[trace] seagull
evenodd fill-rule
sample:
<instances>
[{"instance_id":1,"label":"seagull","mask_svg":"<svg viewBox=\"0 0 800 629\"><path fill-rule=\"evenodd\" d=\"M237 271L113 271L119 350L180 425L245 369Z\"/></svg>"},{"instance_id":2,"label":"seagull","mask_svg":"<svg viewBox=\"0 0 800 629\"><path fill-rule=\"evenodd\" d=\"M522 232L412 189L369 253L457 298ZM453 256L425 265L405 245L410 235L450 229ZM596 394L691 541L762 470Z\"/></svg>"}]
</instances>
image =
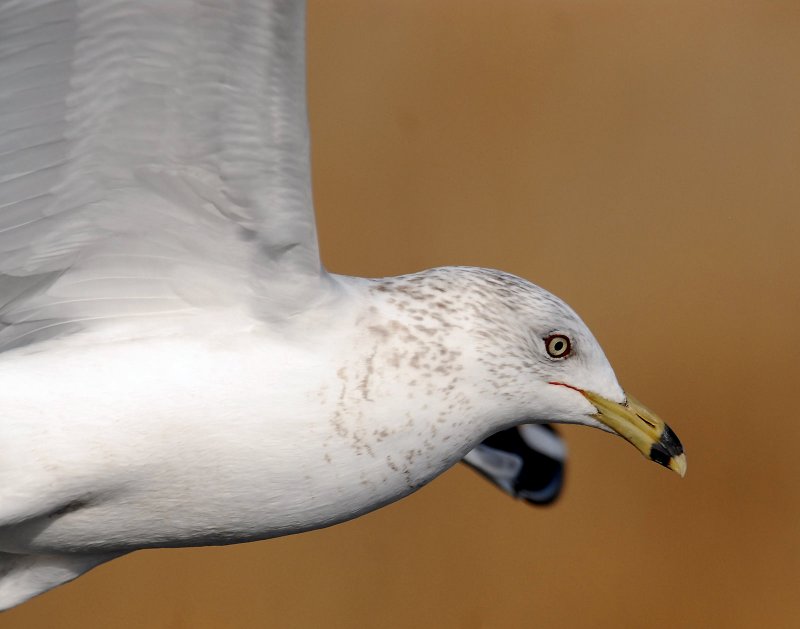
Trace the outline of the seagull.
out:
<instances>
[{"instance_id":1,"label":"seagull","mask_svg":"<svg viewBox=\"0 0 800 629\"><path fill-rule=\"evenodd\" d=\"M683 475L687 464L680 441L661 419L624 392L596 339L574 311L556 296L515 275L478 267L441 267L398 277L368 279L327 273L320 261L312 201L305 88L304 2L296 0L0 0L0 427L0 609L8 609L126 553L145 548L220 545L270 538L335 525L399 500L463 459L510 494L545 503L558 490L563 447L545 423L578 423L618 434L635 446L644 456ZM536 451L556 462L546 482L532 485L524 463Z\"/></svg>"}]
</instances>

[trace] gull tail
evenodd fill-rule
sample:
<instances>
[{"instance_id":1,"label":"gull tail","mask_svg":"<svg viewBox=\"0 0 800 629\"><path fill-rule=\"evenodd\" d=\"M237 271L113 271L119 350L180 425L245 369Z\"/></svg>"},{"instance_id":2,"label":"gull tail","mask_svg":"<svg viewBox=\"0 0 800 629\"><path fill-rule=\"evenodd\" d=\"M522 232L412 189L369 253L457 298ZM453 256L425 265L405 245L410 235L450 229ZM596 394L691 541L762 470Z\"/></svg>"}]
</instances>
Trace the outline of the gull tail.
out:
<instances>
[{"instance_id":1,"label":"gull tail","mask_svg":"<svg viewBox=\"0 0 800 629\"><path fill-rule=\"evenodd\" d=\"M554 428L548 424L523 424L499 432L486 439L464 457L463 462L478 472L505 492L515 498L524 500L530 504L545 505L553 502L559 495L563 486L566 457L566 446Z\"/></svg>"},{"instance_id":2,"label":"gull tail","mask_svg":"<svg viewBox=\"0 0 800 629\"><path fill-rule=\"evenodd\" d=\"M94 567L118 556L120 553L99 554L31 555L0 552L0 611L6 610L22 603L35 596L74 579Z\"/></svg>"}]
</instances>

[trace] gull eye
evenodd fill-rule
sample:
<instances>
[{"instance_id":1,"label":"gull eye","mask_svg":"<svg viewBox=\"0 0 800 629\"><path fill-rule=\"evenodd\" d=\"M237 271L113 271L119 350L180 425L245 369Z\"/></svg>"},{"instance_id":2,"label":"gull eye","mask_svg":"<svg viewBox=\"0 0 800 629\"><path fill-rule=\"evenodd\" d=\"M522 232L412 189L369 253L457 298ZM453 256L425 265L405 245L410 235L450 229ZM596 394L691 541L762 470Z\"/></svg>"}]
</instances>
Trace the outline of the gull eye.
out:
<instances>
[{"instance_id":1,"label":"gull eye","mask_svg":"<svg viewBox=\"0 0 800 629\"><path fill-rule=\"evenodd\" d=\"M553 358L566 358L571 352L571 342L569 338L562 334L554 334L544 338L546 350L549 356Z\"/></svg>"}]
</instances>

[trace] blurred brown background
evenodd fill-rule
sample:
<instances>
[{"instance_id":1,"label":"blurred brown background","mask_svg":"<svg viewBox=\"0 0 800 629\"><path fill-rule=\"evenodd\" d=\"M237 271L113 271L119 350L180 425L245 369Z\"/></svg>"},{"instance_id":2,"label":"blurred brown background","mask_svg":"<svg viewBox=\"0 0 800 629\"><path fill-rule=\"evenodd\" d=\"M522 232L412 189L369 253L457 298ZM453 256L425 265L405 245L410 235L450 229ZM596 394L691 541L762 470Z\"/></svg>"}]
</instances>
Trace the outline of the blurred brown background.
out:
<instances>
[{"instance_id":1,"label":"blurred brown background","mask_svg":"<svg viewBox=\"0 0 800 629\"><path fill-rule=\"evenodd\" d=\"M570 301L601 340L624 386L667 418L687 447L690 468L684 480L644 460L625 442L587 429L565 429L572 452L566 493L554 508L534 509L514 502L465 468L454 469L416 495L352 523L301 536L230 548L142 552L113 563L0 617L3 629L42 627L188 628L251 627L800 627L800 499L798 383L800 280L800 6L796 1L516 0L319 0L310 3L309 57L316 196L324 261L332 271L377 276L454 263L498 267L527 277Z\"/></svg>"}]
</instances>

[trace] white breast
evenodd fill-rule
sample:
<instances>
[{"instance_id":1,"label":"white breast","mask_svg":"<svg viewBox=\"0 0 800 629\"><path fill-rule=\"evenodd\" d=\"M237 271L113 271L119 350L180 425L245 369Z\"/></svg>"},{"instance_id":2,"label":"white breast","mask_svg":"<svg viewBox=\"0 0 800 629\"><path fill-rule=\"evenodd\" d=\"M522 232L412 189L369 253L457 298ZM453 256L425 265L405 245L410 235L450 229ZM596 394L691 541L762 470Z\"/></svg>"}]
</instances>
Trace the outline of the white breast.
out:
<instances>
[{"instance_id":1,"label":"white breast","mask_svg":"<svg viewBox=\"0 0 800 629\"><path fill-rule=\"evenodd\" d=\"M381 327L343 317L342 327L313 339L281 340L255 327L223 319L214 322L217 334L162 336L136 340L57 347L0 365L0 404L7 413L0 432L5 451L14 453L1 470L20 501L32 496L26 524L3 536L4 551L37 552L120 550L139 547L223 543L269 537L317 528L360 515L413 491L459 459L481 435L468 429L467 396L442 402L441 390L453 373L428 374L410 367L409 340L396 335L389 341ZM442 404L461 404L465 413L456 419ZM396 343L404 348L405 358L398 360ZM24 505L14 504L16 513L25 513Z\"/></svg>"}]
</instances>

